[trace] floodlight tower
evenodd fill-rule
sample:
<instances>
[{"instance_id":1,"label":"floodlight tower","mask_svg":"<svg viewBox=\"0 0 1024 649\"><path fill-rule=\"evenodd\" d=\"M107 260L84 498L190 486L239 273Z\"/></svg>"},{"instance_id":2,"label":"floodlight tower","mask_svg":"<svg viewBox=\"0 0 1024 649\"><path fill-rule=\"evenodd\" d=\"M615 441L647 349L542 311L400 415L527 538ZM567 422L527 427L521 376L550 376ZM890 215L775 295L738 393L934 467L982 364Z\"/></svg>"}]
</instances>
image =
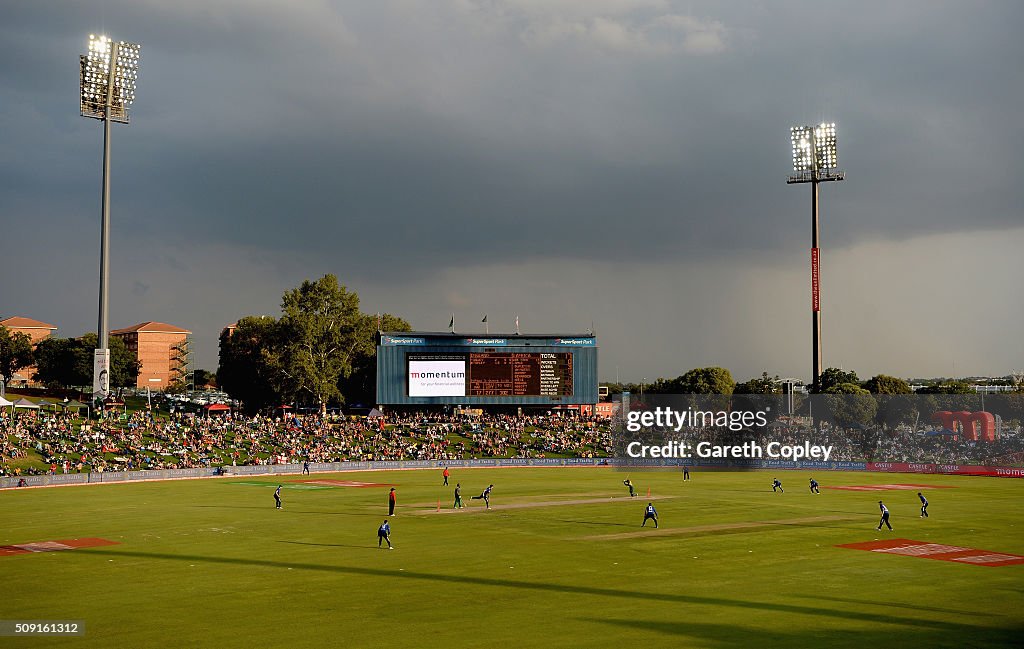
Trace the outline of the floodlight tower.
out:
<instances>
[{"instance_id":1,"label":"floodlight tower","mask_svg":"<svg viewBox=\"0 0 1024 649\"><path fill-rule=\"evenodd\" d=\"M818 183L844 180L845 174L837 169L837 147L835 123L822 123L817 126L799 126L791 128L792 149L794 174L788 178L787 184L810 183L812 188L812 237L811 260L813 364L813 389L818 390L822 366L819 253L819 210Z\"/></svg>"},{"instance_id":2,"label":"floodlight tower","mask_svg":"<svg viewBox=\"0 0 1024 649\"><path fill-rule=\"evenodd\" d=\"M90 35L89 53L80 56L81 116L103 120L104 132L102 175L102 212L98 336L97 347L94 354L94 375L93 396L103 400L109 392L109 375L110 363L108 313L110 172L110 142L112 122L129 123L128 109L134 100L140 49L138 44L113 41L105 36Z\"/></svg>"}]
</instances>

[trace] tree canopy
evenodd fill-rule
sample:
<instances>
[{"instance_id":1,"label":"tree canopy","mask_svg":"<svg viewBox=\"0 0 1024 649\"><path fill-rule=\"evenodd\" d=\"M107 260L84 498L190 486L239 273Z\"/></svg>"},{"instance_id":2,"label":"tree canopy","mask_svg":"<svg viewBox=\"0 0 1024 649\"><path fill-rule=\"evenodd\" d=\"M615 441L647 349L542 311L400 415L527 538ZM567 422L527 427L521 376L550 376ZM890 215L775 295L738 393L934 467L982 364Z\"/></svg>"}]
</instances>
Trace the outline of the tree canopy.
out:
<instances>
[{"instance_id":1,"label":"tree canopy","mask_svg":"<svg viewBox=\"0 0 1024 649\"><path fill-rule=\"evenodd\" d=\"M368 342L360 339L358 333L360 321L359 297L338 284L336 276L327 275L314 282L306 280L297 288L286 292L282 300L282 313L281 324L285 348L285 371L295 390L308 392L324 412L329 400L340 400L339 380L351 372L353 355Z\"/></svg>"},{"instance_id":2,"label":"tree canopy","mask_svg":"<svg viewBox=\"0 0 1024 649\"><path fill-rule=\"evenodd\" d=\"M868 390L860 387L857 383L851 382L844 382L829 386L824 392L828 394L865 395L870 394Z\"/></svg>"},{"instance_id":3,"label":"tree canopy","mask_svg":"<svg viewBox=\"0 0 1024 649\"><path fill-rule=\"evenodd\" d=\"M46 338L38 343L35 354L37 370L36 379L49 387L61 387L65 388L91 386L93 381L93 358L97 343L97 334L88 333L78 338ZM142 365L128 349L123 340L117 337L110 337L108 345L111 352L110 387L119 388L134 386Z\"/></svg>"},{"instance_id":4,"label":"tree canopy","mask_svg":"<svg viewBox=\"0 0 1024 649\"><path fill-rule=\"evenodd\" d=\"M770 377L767 372L763 372L760 377L756 377L735 386L734 393L751 395L754 394L780 394L782 391L778 376Z\"/></svg>"},{"instance_id":5,"label":"tree canopy","mask_svg":"<svg viewBox=\"0 0 1024 649\"><path fill-rule=\"evenodd\" d=\"M878 405L875 398L868 391L850 383L845 383L834 387L825 397L829 412L826 418L843 427L865 426L871 423L876 416Z\"/></svg>"},{"instance_id":6,"label":"tree canopy","mask_svg":"<svg viewBox=\"0 0 1024 649\"><path fill-rule=\"evenodd\" d=\"M363 315L359 328L359 339L370 342L353 357L351 372L340 381L339 388L347 404L373 404L376 393L376 347L374 339L378 324L376 315ZM389 314L380 314L380 331L397 332L407 332L412 330L410 324L402 318Z\"/></svg>"},{"instance_id":7,"label":"tree canopy","mask_svg":"<svg viewBox=\"0 0 1024 649\"><path fill-rule=\"evenodd\" d=\"M234 398L243 401L246 410L252 412L295 400L313 402L323 413L330 404L372 400L375 396L377 316L360 313L358 295L338 283L336 276L328 274L316 281L305 280L299 287L285 292L282 298L280 319L265 317L246 317L239 320L235 329L222 334L220 344L220 364L217 374L218 385ZM409 323L395 316L386 313L380 317L380 328L392 331L410 331Z\"/></svg>"},{"instance_id":8,"label":"tree canopy","mask_svg":"<svg viewBox=\"0 0 1024 649\"><path fill-rule=\"evenodd\" d=\"M193 375L193 384L196 389L199 389L215 383L216 377L214 373L204 369L195 369Z\"/></svg>"},{"instance_id":9,"label":"tree canopy","mask_svg":"<svg viewBox=\"0 0 1024 649\"><path fill-rule=\"evenodd\" d=\"M847 371L837 368L827 368L820 375L817 387L817 392L824 393L828 393L832 387L842 384L851 384L859 386L860 381L855 371Z\"/></svg>"},{"instance_id":10,"label":"tree canopy","mask_svg":"<svg viewBox=\"0 0 1024 649\"><path fill-rule=\"evenodd\" d=\"M22 332L13 332L4 326L0 326L0 379L9 382L14 374L19 370L33 364L34 356L30 337Z\"/></svg>"},{"instance_id":11,"label":"tree canopy","mask_svg":"<svg viewBox=\"0 0 1024 649\"><path fill-rule=\"evenodd\" d=\"M269 407L275 407L290 396L281 357L283 344L280 324L272 317L246 316L240 319L233 331L223 330L220 339L220 362L217 374L217 385L233 398L243 401L246 409L253 412Z\"/></svg>"},{"instance_id":12,"label":"tree canopy","mask_svg":"<svg viewBox=\"0 0 1024 649\"><path fill-rule=\"evenodd\" d=\"M913 392L910 386L905 380L887 375L880 374L873 377L866 382L864 386L870 393L875 394L895 395L904 394L912 394Z\"/></svg>"},{"instance_id":13,"label":"tree canopy","mask_svg":"<svg viewBox=\"0 0 1024 649\"><path fill-rule=\"evenodd\" d=\"M952 380L924 387L919 389L917 393L924 394L976 394L976 390L967 381Z\"/></svg>"},{"instance_id":14,"label":"tree canopy","mask_svg":"<svg viewBox=\"0 0 1024 649\"><path fill-rule=\"evenodd\" d=\"M691 394L708 394L731 395L737 385L728 370L720 367L704 367L692 369L679 378L679 385L682 393Z\"/></svg>"}]
</instances>

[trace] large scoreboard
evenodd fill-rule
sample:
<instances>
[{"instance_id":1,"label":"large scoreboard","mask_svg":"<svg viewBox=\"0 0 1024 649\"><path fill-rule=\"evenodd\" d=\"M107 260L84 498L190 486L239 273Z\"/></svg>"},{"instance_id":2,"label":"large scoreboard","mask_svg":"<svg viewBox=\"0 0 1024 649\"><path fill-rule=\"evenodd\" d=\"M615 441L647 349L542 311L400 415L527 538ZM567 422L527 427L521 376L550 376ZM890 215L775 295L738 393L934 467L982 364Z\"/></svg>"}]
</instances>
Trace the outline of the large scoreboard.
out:
<instances>
[{"instance_id":1,"label":"large scoreboard","mask_svg":"<svg viewBox=\"0 0 1024 649\"><path fill-rule=\"evenodd\" d=\"M597 402L596 342L593 336L555 337L522 336L510 337L460 337L449 334L410 334L382 334L378 354L378 403L446 403L469 404L499 403L572 404Z\"/></svg>"}]
</instances>

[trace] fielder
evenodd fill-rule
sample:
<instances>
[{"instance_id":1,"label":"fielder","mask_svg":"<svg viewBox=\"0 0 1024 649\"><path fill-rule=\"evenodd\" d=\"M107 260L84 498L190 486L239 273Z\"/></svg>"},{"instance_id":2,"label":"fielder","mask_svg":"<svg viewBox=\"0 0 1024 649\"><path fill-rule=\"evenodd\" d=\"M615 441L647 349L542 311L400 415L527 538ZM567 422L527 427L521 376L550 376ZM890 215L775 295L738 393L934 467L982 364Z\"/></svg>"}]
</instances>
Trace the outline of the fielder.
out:
<instances>
[{"instance_id":1,"label":"fielder","mask_svg":"<svg viewBox=\"0 0 1024 649\"><path fill-rule=\"evenodd\" d=\"M656 530L658 527L658 518L657 513L652 503L650 501L645 510L644 519L642 523L642 527L645 527L647 520L653 520L655 525Z\"/></svg>"},{"instance_id":2,"label":"fielder","mask_svg":"<svg viewBox=\"0 0 1024 649\"><path fill-rule=\"evenodd\" d=\"M386 541L390 551L394 549L390 540L390 527L389 522L386 518L378 530L378 546L380 549L382 542Z\"/></svg>"},{"instance_id":3,"label":"fielder","mask_svg":"<svg viewBox=\"0 0 1024 649\"><path fill-rule=\"evenodd\" d=\"M881 514L880 521L878 525L877 530L881 530L883 523L892 532L892 528L889 522L890 512L880 499L878 502L880 508Z\"/></svg>"}]
</instances>

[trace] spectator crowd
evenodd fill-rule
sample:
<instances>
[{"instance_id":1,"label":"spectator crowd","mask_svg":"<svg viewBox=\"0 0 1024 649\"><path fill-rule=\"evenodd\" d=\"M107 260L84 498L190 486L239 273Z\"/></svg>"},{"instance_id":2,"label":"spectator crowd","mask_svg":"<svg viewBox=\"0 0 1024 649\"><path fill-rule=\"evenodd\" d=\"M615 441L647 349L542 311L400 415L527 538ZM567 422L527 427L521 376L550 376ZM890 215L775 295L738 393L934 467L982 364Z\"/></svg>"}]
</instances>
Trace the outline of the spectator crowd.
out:
<instances>
[{"instance_id":1,"label":"spectator crowd","mask_svg":"<svg viewBox=\"0 0 1024 649\"><path fill-rule=\"evenodd\" d=\"M340 415L289 415L278 417L225 415L207 417L184 413L156 416L145 410L97 421L87 421L68 413L32 411L0 416L0 475L215 467L220 466L382 460L457 460L481 458L609 457L615 455L615 422L570 411L556 411L539 414L390 413L385 417L348 417ZM1015 430L990 443L912 431L909 427L892 429L872 428L843 429L824 423L815 428L786 423L776 423L761 429L733 432L710 428L687 429L678 439L734 444L746 441L833 446L832 461L892 462L1021 466L1024 462L1024 438Z\"/></svg>"},{"instance_id":2,"label":"spectator crowd","mask_svg":"<svg viewBox=\"0 0 1024 649\"><path fill-rule=\"evenodd\" d=\"M611 431L609 422L569 411L524 416L429 413L398 414L380 418L308 415L288 415L279 417L222 415L206 417L178 412L168 416L154 416L148 411L138 411L128 415L89 422L70 414L33 411L0 417L0 475L31 473L193 468L239 465L380 460L453 460L496 457L540 458L547 457L603 457L612 453ZM34 452L45 466L22 470L19 460Z\"/></svg>"}]
</instances>

